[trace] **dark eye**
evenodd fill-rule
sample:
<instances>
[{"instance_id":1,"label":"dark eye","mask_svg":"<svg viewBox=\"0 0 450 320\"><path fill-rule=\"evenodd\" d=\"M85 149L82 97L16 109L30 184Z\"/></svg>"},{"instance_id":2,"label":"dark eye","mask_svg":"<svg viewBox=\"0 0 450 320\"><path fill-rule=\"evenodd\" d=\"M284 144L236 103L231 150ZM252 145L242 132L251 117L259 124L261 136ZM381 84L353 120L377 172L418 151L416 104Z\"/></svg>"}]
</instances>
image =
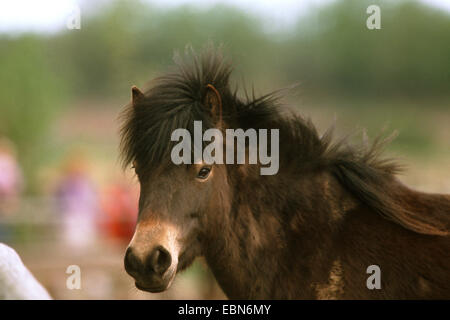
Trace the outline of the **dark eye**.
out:
<instances>
[{"instance_id":1,"label":"dark eye","mask_svg":"<svg viewBox=\"0 0 450 320\"><path fill-rule=\"evenodd\" d=\"M211 169L211 167L202 167L198 173L197 176L198 179L205 179L209 176Z\"/></svg>"}]
</instances>

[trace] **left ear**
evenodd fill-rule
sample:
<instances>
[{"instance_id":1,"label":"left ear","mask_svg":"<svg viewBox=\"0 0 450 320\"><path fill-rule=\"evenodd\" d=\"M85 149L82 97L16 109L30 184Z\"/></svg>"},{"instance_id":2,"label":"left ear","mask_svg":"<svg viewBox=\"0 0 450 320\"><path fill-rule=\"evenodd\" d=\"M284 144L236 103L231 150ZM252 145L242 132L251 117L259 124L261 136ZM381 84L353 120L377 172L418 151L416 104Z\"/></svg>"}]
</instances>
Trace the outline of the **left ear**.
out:
<instances>
[{"instance_id":1,"label":"left ear","mask_svg":"<svg viewBox=\"0 0 450 320\"><path fill-rule=\"evenodd\" d=\"M212 117L216 123L221 123L222 119L222 103L221 96L219 92L212 84L208 84L206 87L206 92L204 100L204 104L206 108L210 110Z\"/></svg>"},{"instance_id":2,"label":"left ear","mask_svg":"<svg viewBox=\"0 0 450 320\"><path fill-rule=\"evenodd\" d=\"M133 107L136 107L139 103L140 102L145 99L145 95L135 86L133 85L131 89L132 89L132 103Z\"/></svg>"}]
</instances>

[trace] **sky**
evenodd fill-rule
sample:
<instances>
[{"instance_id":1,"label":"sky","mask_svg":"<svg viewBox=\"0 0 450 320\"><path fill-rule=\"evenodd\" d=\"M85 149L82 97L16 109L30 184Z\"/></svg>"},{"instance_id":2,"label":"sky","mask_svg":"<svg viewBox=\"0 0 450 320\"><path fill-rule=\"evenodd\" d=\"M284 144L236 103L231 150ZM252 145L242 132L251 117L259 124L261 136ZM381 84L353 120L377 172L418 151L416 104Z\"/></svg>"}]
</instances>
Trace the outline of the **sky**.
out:
<instances>
[{"instance_id":1,"label":"sky","mask_svg":"<svg viewBox=\"0 0 450 320\"><path fill-rule=\"evenodd\" d=\"M0 32L19 32L26 31L53 32L65 27L67 19L74 12L74 8L79 5L82 9L85 5L93 3L93 1L81 0L0 0ZM274 28L285 28L295 23L297 16L307 11L310 8L331 2L334 0L220 0L143 0L153 4L159 7L172 7L184 4L191 4L205 8L210 7L218 3L223 3L232 5L255 14L263 18L267 26ZM422 2L450 12L450 0L420 0ZM107 0L96 0L96 4L99 8Z\"/></svg>"}]
</instances>

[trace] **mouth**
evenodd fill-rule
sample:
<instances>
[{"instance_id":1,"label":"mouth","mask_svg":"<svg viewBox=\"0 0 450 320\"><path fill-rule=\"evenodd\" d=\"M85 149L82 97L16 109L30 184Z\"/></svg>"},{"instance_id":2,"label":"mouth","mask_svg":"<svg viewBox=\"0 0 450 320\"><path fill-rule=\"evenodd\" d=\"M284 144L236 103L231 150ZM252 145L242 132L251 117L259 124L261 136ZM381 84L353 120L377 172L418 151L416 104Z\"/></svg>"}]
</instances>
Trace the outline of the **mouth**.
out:
<instances>
[{"instance_id":1,"label":"mouth","mask_svg":"<svg viewBox=\"0 0 450 320\"><path fill-rule=\"evenodd\" d=\"M136 288L142 291L144 291L152 293L159 293L165 291L167 288L167 286L166 286L148 287L140 285L136 282L135 283Z\"/></svg>"}]
</instances>

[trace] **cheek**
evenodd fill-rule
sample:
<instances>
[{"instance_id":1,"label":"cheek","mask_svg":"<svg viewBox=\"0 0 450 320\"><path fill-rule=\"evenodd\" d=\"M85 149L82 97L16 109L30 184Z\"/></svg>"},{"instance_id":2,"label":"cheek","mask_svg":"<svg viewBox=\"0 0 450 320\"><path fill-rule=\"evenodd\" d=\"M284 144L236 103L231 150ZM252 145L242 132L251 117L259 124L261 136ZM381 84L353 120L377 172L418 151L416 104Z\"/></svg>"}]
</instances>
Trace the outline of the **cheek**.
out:
<instances>
[{"instance_id":1,"label":"cheek","mask_svg":"<svg viewBox=\"0 0 450 320\"><path fill-rule=\"evenodd\" d=\"M201 244L201 242L198 234L191 234L191 238L190 241L186 241L185 244L184 248L182 248L181 255L179 256L178 263L179 263L178 267L178 271L181 271L185 269L190 266L195 259L197 257L202 255Z\"/></svg>"},{"instance_id":2,"label":"cheek","mask_svg":"<svg viewBox=\"0 0 450 320\"><path fill-rule=\"evenodd\" d=\"M208 197L205 202L208 203L208 207L211 212L217 214L222 213L229 212L231 203L232 195L225 169L221 170L221 171L217 170L214 178L211 182L209 189L209 193Z\"/></svg>"},{"instance_id":3,"label":"cheek","mask_svg":"<svg viewBox=\"0 0 450 320\"><path fill-rule=\"evenodd\" d=\"M183 192L183 197L185 204L189 204L189 206L195 210L203 208L208 199L211 197L214 188L213 186L214 180L197 181L197 179L188 184Z\"/></svg>"}]
</instances>

